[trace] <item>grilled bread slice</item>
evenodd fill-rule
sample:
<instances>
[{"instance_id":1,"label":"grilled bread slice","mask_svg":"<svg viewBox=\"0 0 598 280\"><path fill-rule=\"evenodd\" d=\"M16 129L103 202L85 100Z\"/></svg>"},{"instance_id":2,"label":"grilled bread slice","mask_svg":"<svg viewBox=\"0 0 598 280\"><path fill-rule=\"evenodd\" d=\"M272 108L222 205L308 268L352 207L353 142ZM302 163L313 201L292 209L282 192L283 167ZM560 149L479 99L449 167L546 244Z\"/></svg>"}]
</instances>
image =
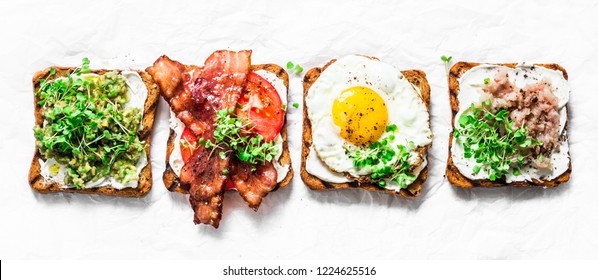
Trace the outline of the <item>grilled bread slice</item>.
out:
<instances>
[{"instance_id":1,"label":"grilled bread slice","mask_svg":"<svg viewBox=\"0 0 598 280\"><path fill-rule=\"evenodd\" d=\"M344 183L334 183L325 181L309 173L306 169L306 163L312 143L312 130L311 123L308 117L307 107L305 103L306 97L309 89L325 69L337 60L333 59L324 66L312 68L306 72L303 81L303 116L302 157L300 175L304 183L312 190L326 190L356 188L371 191L378 191L405 197L416 197L421 193L423 184L426 180L428 175L428 166L422 169L415 181L406 188L402 189L398 192L394 190L382 188L372 183L360 183L356 181ZM408 81L418 89L421 94L420 96L429 111L430 105L430 88L424 72L420 70L406 70L400 72L406 77ZM422 158L427 158L427 152L431 144L429 144L419 151L422 153ZM377 60L377 58L370 57L368 58ZM427 123L430 124L430 119Z\"/></svg>"},{"instance_id":2,"label":"grilled bread slice","mask_svg":"<svg viewBox=\"0 0 598 280\"><path fill-rule=\"evenodd\" d=\"M451 184L462 188L483 187L490 187L511 186L515 187L528 186L532 186L555 187L569 180L571 172L571 161L569 161L568 169L562 174L552 180L546 180L518 181L507 183L504 178L494 181L486 179L474 180L470 179L463 175L453 163L451 150L453 139L453 131L450 132L449 138L448 157L447 161L446 176ZM448 80L449 84L449 91L450 103L452 114L452 119L451 124L454 130L455 122L455 118L460 108L458 96L460 87L459 82L460 77L466 72L472 68L482 63L458 62L451 67ZM564 78L568 80L568 76L566 70L558 64L535 64L552 70L557 70L563 73ZM505 63L493 65L504 66L511 68L515 68L518 63ZM568 128L568 120L565 126L565 134Z\"/></svg>"},{"instance_id":3,"label":"grilled bread slice","mask_svg":"<svg viewBox=\"0 0 598 280\"><path fill-rule=\"evenodd\" d=\"M176 132L172 129L170 129L169 139L168 137L165 164L165 170L163 173L163 181L165 186L169 191L187 194L189 189L189 185L181 184L179 177L179 175L174 172L170 164L170 157L174 149L179 147L179 145L176 141ZM283 151L278 163L284 166L288 164L289 170L285 178L278 184L274 190L286 187L290 182L293 176L293 173L287 139L287 132L286 117L285 122L280 132L283 139ZM275 64L260 64L250 66L250 71L265 70L275 74L278 78L282 80L288 91L283 94L288 95L289 78L287 72L281 67Z\"/></svg>"},{"instance_id":4,"label":"grilled bread slice","mask_svg":"<svg viewBox=\"0 0 598 280\"><path fill-rule=\"evenodd\" d=\"M150 147L151 136L159 94L159 88L154 82L151 76L144 71L134 70L130 70L137 72L140 76L147 89L148 93L147 97L144 103L143 115L141 123L142 128L138 133L139 139L146 142L144 147L147 159L147 163L143 168L139 176L137 188L129 188L117 189L110 185L94 188L85 188L81 189L73 188L67 188L60 183L54 181L46 180L41 174L41 168L39 160L46 160L41 154L38 148L36 147L29 174L29 182L32 189L40 193L66 192L71 193L99 194L103 195L129 197L143 197L151 190L152 182ZM49 76L51 67L49 67L34 74L32 81L34 93L38 91L40 87L41 80ZM42 110L42 106L38 104L39 100L39 96L34 94L34 103L35 125L43 126ZM73 73L76 68L58 67L53 67L56 72L52 78L66 77L67 72ZM89 73L102 74L115 70L100 69L102 70L93 70ZM116 70L120 73L122 70Z\"/></svg>"}]
</instances>

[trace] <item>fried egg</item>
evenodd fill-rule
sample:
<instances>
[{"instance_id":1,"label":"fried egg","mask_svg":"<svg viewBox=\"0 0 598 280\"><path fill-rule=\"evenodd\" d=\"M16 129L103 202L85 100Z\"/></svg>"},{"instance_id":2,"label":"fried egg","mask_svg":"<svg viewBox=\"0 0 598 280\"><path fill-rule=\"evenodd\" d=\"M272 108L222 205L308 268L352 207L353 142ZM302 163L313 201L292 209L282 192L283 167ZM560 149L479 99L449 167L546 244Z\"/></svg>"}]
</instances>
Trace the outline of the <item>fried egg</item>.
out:
<instances>
[{"instance_id":1,"label":"fried egg","mask_svg":"<svg viewBox=\"0 0 598 280\"><path fill-rule=\"evenodd\" d=\"M358 55L350 55L337 60L326 68L308 90L305 100L309 119L312 127L312 148L322 163L313 163L313 158L309 159L306 167L310 173L322 179L335 177L335 181L340 181L337 173L345 174L350 180L371 174L369 169L355 166L347 151L366 150L371 144L392 134L391 146L404 145L413 142L409 162L415 165L422 165L426 163L416 149L430 144L433 138L429 123L429 113L418 91L399 70L378 60ZM322 164L330 170L328 174L320 168ZM396 130L387 131L387 126L397 126ZM414 165L414 172L422 169Z\"/></svg>"}]
</instances>

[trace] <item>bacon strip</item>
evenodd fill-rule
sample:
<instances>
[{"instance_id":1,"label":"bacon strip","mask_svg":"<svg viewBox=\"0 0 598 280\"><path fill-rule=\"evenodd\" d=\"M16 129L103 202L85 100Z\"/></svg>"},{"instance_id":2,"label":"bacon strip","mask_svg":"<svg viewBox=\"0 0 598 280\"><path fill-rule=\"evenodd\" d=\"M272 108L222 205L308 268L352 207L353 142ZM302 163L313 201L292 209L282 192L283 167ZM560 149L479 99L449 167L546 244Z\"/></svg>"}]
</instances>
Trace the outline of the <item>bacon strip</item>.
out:
<instances>
[{"instance_id":1,"label":"bacon strip","mask_svg":"<svg viewBox=\"0 0 598 280\"><path fill-rule=\"evenodd\" d=\"M206 61L203 68L187 67L164 56L160 57L147 71L151 75L161 88L162 94L177 116L197 137L213 141L213 131L216 111L229 108L235 106L243 88L249 68L251 51L234 52L230 51L215 51ZM221 171L229 167L229 156L223 159L218 156L219 149L213 150L200 146L195 151L193 155L183 168L180 175L181 182L190 184L190 201L195 213L194 222L209 224L217 228L221 219L224 188L224 183L227 177Z\"/></svg>"},{"instance_id":2,"label":"bacon strip","mask_svg":"<svg viewBox=\"0 0 598 280\"><path fill-rule=\"evenodd\" d=\"M261 164L253 165L249 163L241 161L235 157L231 161L231 178L235 187L239 193L253 210L256 211L260 205L262 200L269 192L273 190L277 183L277 172L272 163L268 162L262 165ZM257 169L253 172L251 170L252 166Z\"/></svg>"},{"instance_id":3,"label":"bacon strip","mask_svg":"<svg viewBox=\"0 0 598 280\"><path fill-rule=\"evenodd\" d=\"M160 57L147 71L159 85L163 96L177 116L192 132L197 137L213 141L214 124L216 111L229 108L235 106L244 86L250 63L250 51L233 52L227 51L217 51L207 59L203 68L192 66L187 66L172 60L165 56ZM221 219L223 194L227 176L222 174L222 170L229 168L231 178L236 189L252 209L257 210L262 200L276 185L277 173L272 163L254 166L246 162L242 162L235 157L227 157L223 159L217 156L221 149L214 150L199 146L185 164L179 176L182 183L189 184L190 202L195 212L194 223L207 223L217 228ZM253 172L252 167L258 168Z\"/></svg>"}]
</instances>

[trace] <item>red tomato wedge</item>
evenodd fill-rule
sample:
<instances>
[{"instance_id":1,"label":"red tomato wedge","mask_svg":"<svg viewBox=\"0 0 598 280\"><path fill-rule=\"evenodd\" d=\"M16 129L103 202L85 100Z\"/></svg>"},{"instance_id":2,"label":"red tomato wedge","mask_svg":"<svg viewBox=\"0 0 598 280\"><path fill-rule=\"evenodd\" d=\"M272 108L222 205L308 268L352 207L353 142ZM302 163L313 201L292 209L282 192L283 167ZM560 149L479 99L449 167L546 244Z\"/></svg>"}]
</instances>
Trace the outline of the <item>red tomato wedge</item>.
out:
<instances>
[{"instance_id":1,"label":"red tomato wedge","mask_svg":"<svg viewBox=\"0 0 598 280\"><path fill-rule=\"evenodd\" d=\"M180 143L180 150L183 161L184 162L186 163L191 156L192 156L195 149L197 140L195 135L191 132L191 130L186 127L185 127L182 133Z\"/></svg>"},{"instance_id":2,"label":"red tomato wedge","mask_svg":"<svg viewBox=\"0 0 598 280\"><path fill-rule=\"evenodd\" d=\"M278 93L274 87L265 79L254 72L250 72L247 76L246 84L241 96L237 102L242 106L237 106L236 114L250 122L252 131L261 135L265 141L271 141L279 134L284 122L285 111L282 107L282 102Z\"/></svg>"},{"instance_id":3,"label":"red tomato wedge","mask_svg":"<svg viewBox=\"0 0 598 280\"><path fill-rule=\"evenodd\" d=\"M225 189L228 190L234 190L236 189L233 182L229 177L226 181L225 185Z\"/></svg>"}]
</instances>

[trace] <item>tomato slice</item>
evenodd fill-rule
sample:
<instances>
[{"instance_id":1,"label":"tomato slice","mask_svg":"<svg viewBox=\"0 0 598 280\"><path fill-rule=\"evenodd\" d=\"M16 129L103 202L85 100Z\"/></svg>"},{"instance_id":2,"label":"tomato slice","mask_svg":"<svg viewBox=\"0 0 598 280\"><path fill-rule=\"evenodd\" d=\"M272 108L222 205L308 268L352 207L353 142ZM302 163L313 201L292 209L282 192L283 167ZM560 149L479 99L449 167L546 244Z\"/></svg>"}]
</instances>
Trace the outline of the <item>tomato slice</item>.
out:
<instances>
[{"instance_id":1,"label":"tomato slice","mask_svg":"<svg viewBox=\"0 0 598 280\"><path fill-rule=\"evenodd\" d=\"M228 178L225 183L225 190L234 190L236 189L233 182L230 178Z\"/></svg>"},{"instance_id":2,"label":"tomato slice","mask_svg":"<svg viewBox=\"0 0 598 280\"><path fill-rule=\"evenodd\" d=\"M238 102L241 106L237 106L236 113L238 116L242 117L250 122L252 131L261 135L265 141L271 141L279 134L284 122L285 111L282 107L282 102L278 93L274 87L266 79L251 71L247 76L246 84L242 94Z\"/></svg>"},{"instance_id":3,"label":"tomato slice","mask_svg":"<svg viewBox=\"0 0 598 280\"><path fill-rule=\"evenodd\" d=\"M185 164L192 155L195 149L197 140L195 135L186 127L185 127L182 133L180 143L180 150L183 161Z\"/></svg>"}]
</instances>

